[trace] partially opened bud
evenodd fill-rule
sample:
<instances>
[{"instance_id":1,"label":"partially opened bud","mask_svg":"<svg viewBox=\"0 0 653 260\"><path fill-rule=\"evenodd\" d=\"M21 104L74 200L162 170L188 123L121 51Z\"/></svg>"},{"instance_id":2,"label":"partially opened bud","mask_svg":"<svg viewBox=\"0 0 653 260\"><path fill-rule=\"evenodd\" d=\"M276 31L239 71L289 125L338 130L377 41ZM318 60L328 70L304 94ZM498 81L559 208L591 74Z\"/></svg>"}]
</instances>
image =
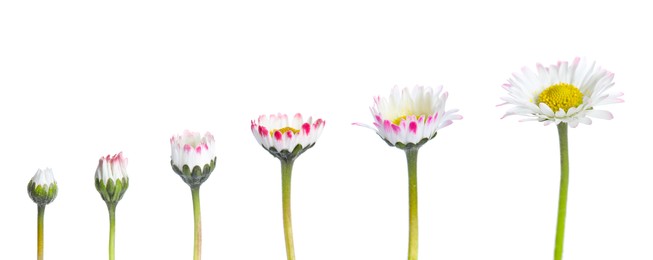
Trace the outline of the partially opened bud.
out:
<instances>
[{"instance_id":1,"label":"partially opened bud","mask_svg":"<svg viewBox=\"0 0 653 260\"><path fill-rule=\"evenodd\" d=\"M126 172L127 158L123 157L121 152L113 156L108 155L105 157L100 158L95 177L95 185L103 200L108 203L117 203L123 196L129 185L129 179Z\"/></svg>"},{"instance_id":2,"label":"partially opened bud","mask_svg":"<svg viewBox=\"0 0 653 260\"><path fill-rule=\"evenodd\" d=\"M171 165L174 171L191 187L199 187L203 182L207 180L211 173L215 168L216 160L213 136L208 132L203 136L196 132L185 131L183 135L178 135L171 137L170 141L171 145Z\"/></svg>"},{"instance_id":3,"label":"partially opened bud","mask_svg":"<svg viewBox=\"0 0 653 260\"><path fill-rule=\"evenodd\" d=\"M44 170L38 169L36 173L30 181L29 181L27 189L30 197L33 201L39 205L45 205L50 203L56 198L58 190L57 184L53 176L52 170L49 167Z\"/></svg>"}]
</instances>

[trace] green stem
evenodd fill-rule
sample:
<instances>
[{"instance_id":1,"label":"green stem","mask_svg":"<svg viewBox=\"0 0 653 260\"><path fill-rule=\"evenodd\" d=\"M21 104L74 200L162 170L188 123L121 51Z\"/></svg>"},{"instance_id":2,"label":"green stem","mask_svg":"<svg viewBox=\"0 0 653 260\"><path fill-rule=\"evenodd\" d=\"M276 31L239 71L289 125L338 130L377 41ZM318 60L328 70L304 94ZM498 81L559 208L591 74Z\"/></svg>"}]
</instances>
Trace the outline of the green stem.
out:
<instances>
[{"instance_id":1,"label":"green stem","mask_svg":"<svg viewBox=\"0 0 653 260\"><path fill-rule=\"evenodd\" d=\"M408 256L408 260L418 260L418 204L417 181L417 164L418 148L414 148L405 150L407 159L409 182L409 237Z\"/></svg>"},{"instance_id":2,"label":"green stem","mask_svg":"<svg viewBox=\"0 0 653 260\"><path fill-rule=\"evenodd\" d=\"M281 161L282 173L282 191L283 213L284 232L286 248L287 256L287 260L295 260L294 249L293 234L292 230L291 209L291 177L292 173L293 161L292 160L288 161L283 160Z\"/></svg>"},{"instance_id":3,"label":"green stem","mask_svg":"<svg viewBox=\"0 0 653 260\"><path fill-rule=\"evenodd\" d=\"M45 204L41 205L41 204L38 205L37 222L37 260L43 260L43 241L44 237L43 234L44 222L44 218Z\"/></svg>"},{"instance_id":4,"label":"green stem","mask_svg":"<svg viewBox=\"0 0 653 260\"><path fill-rule=\"evenodd\" d=\"M109 245L109 260L114 260L115 258L115 212L117 204L118 203L107 203L108 210L109 212L110 224Z\"/></svg>"},{"instance_id":5,"label":"green stem","mask_svg":"<svg viewBox=\"0 0 653 260\"><path fill-rule=\"evenodd\" d=\"M194 253L193 260L201 260L201 222L200 201L199 186L191 188L193 204L194 216Z\"/></svg>"},{"instance_id":6,"label":"green stem","mask_svg":"<svg viewBox=\"0 0 653 260\"><path fill-rule=\"evenodd\" d=\"M567 123L561 123L556 127L558 128L560 148L561 176L558 212L555 247L554 254L554 260L561 260L563 251L564 236L566 212L569 176L569 163L568 148Z\"/></svg>"}]
</instances>

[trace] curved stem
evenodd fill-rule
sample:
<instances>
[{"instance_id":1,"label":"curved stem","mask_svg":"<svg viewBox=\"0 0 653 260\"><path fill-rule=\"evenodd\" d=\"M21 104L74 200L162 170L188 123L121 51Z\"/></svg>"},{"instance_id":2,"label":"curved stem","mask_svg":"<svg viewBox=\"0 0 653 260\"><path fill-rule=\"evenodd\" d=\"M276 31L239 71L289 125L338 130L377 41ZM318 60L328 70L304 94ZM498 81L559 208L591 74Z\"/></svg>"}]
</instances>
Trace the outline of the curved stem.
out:
<instances>
[{"instance_id":1,"label":"curved stem","mask_svg":"<svg viewBox=\"0 0 653 260\"><path fill-rule=\"evenodd\" d=\"M418 204L417 181L417 164L418 148L410 149L405 151L407 159L409 183L409 239L408 256L408 260L418 260Z\"/></svg>"},{"instance_id":2,"label":"curved stem","mask_svg":"<svg viewBox=\"0 0 653 260\"><path fill-rule=\"evenodd\" d=\"M201 220L200 203L199 186L197 187L191 188L193 204L194 216L194 253L193 260L201 260Z\"/></svg>"},{"instance_id":3,"label":"curved stem","mask_svg":"<svg viewBox=\"0 0 653 260\"><path fill-rule=\"evenodd\" d=\"M554 254L554 260L561 260L562 258L564 238L566 211L569 176L569 161L568 150L567 123L561 123L556 127L558 128L560 148L561 176L560 187L558 212L555 247Z\"/></svg>"},{"instance_id":4,"label":"curved stem","mask_svg":"<svg viewBox=\"0 0 653 260\"><path fill-rule=\"evenodd\" d=\"M37 260L43 260L43 241L44 237L43 234L44 222L44 218L45 204L41 205L39 203L37 212Z\"/></svg>"},{"instance_id":5,"label":"curved stem","mask_svg":"<svg viewBox=\"0 0 653 260\"><path fill-rule=\"evenodd\" d=\"M287 256L287 260L295 260L294 250L293 233L292 229L291 210L291 177L292 173L293 161L289 161L281 160L282 174L282 194L283 214L284 232L286 248Z\"/></svg>"},{"instance_id":6,"label":"curved stem","mask_svg":"<svg viewBox=\"0 0 653 260\"><path fill-rule=\"evenodd\" d=\"M114 260L115 258L115 212L117 204L118 203L107 203L107 205L109 213L110 222L109 247L109 260Z\"/></svg>"}]
</instances>

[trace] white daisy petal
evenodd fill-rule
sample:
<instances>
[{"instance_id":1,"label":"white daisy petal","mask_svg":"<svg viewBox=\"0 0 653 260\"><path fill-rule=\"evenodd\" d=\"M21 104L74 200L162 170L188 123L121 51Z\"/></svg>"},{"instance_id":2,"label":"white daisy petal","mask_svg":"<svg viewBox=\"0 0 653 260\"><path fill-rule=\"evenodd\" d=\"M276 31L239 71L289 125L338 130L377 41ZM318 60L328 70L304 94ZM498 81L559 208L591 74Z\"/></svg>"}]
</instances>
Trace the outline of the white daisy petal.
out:
<instances>
[{"instance_id":1,"label":"white daisy petal","mask_svg":"<svg viewBox=\"0 0 653 260\"><path fill-rule=\"evenodd\" d=\"M613 119L613 115L608 111L602 110L589 110L586 112L588 116L591 116L597 118L604 119L608 120Z\"/></svg>"}]
</instances>

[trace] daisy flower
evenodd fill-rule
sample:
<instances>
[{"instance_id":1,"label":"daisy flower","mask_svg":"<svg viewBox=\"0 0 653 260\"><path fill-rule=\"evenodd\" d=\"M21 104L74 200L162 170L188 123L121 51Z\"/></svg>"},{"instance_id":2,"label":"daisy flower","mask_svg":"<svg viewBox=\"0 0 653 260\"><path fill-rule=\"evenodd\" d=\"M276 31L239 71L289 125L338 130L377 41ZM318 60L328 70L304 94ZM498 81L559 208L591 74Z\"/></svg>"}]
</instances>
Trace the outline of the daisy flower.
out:
<instances>
[{"instance_id":1,"label":"daisy flower","mask_svg":"<svg viewBox=\"0 0 653 260\"><path fill-rule=\"evenodd\" d=\"M389 97L375 97L373 105L370 110L374 118L373 127L365 124L357 123L353 123L356 125L366 127L376 131L379 136L391 146L395 146L401 149L410 148L414 146L421 146L429 140L435 137L438 130L443 128L452 124L454 120L462 119L462 116L456 114L457 109L445 110L445 107L448 96L448 92L442 92L442 85L434 89L428 87L416 86L412 88L404 88L394 87Z\"/></svg>"},{"instance_id":2,"label":"daisy flower","mask_svg":"<svg viewBox=\"0 0 653 260\"><path fill-rule=\"evenodd\" d=\"M128 162L127 158L122 155L122 152L121 152L112 156L110 155L104 156L99 159L98 166L96 169L95 180L95 186L108 208L110 224L109 237L109 259L112 260L115 258L115 213L118 202L121 200L129 185L129 178L126 170Z\"/></svg>"},{"instance_id":3,"label":"daisy flower","mask_svg":"<svg viewBox=\"0 0 653 260\"><path fill-rule=\"evenodd\" d=\"M559 136L561 176L559 194L558 213L554 252L554 260L562 260L563 251L569 177L568 126L575 127L582 123L588 125L592 123L591 117L603 119L612 119L613 115L609 111L596 109L597 106L621 102L622 93L607 93L608 89L614 85L612 73L585 59L577 58L572 62L559 62L546 68L538 63L536 73L524 67L521 74L514 74L503 87L510 93L508 97L501 98L506 102L500 105L510 104L514 106L503 116L518 115L527 116L520 121L535 121L544 122L544 125L556 124Z\"/></svg>"},{"instance_id":4,"label":"daisy flower","mask_svg":"<svg viewBox=\"0 0 653 260\"><path fill-rule=\"evenodd\" d=\"M445 106L448 96L447 92L442 93L442 86L433 89L429 87L416 86L411 89L394 87L389 97L385 98L378 97L374 98L374 103L370 110L374 119L374 127L358 123L353 124L373 129L389 145L405 150L408 168L409 194L409 235L408 260L417 260L418 254L418 242L417 163L418 151L421 146L436 136L438 130L452 124L454 120L463 119L460 115L456 114L457 110L445 110Z\"/></svg>"},{"instance_id":5,"label":"daisy flower","mask_svg":"<svg viewBox=\"0 0 653 260\"><path fill-rule=\"evenodd\" d=\"M278 113L277 115L272 114L268 116L264 115L259 116L256 121L251 120L251 130L258 143L267 150L274 156L281 159L294 159L300 154L312 147L320 136L325 125L325 121L321 119L317 119L314 123L311 116L305 121L300 113L296 114L290 122L287 115Z\"/></svg>"},{"instance_id":6,"label":"daisy flower","mask_svg":"<svg viewBox=\"0 0 653 260\"><path fill-rule=\"evenodd\" d=\"M46 205L52 202L56 198L58 191L57 183L54 178L52 170L49 167L43 170L39 169L28 183L27 190L30 197L37 205L37 259L42 260L44 256L44 214Z\"/></svg>"},{"instance_id":7,"label":"daisy flower","mask_svg":"<svg viewBox=\"0 0 653 260\"><path fill-rule=\"evenodd\" d=\"M200 196L200 190L201 184L207 180L215 168L217 158L215 155L215 141L213 135L207 131L203 136L198 132L194 132L186 130L183 134L175 135L170 138L171 152L171 159L170 163L173 170L190 187L193 202L194 224L194 238L193 259L197 260L201 259L201 219Z\"/></svg>"},{"instance_id":8,"label":"daisy flower","mask_svg":"<svg viewBox=\"0 0 653 260\"><path fill-rule=\"evenodd\" d=\"M290 260L295 260L290 201L292 168L295 160L298 156L313 146L321 134L326 122L321 119L313 121L311 116L304 122L302 115L297 113L290 122L286 114L268 115L260 115L256 121L251 120L251 130L258 143L271 154L280 160L281 164L282 182L282 206L284 231L287 259Z\"/></svg>"},{"instance_id":9,"label":"daisy flower","mask_svg":"<svg viewBox=\"0 0 653 260\"><path fill-rule=\"evenodd\" d=\"M557 124L566 123L572 127L576 127L579 123L592 124L590 117L612 120L613 116L609 111L596 109L597 106L623 102L619 97L623 95L622 93L606 93L614 84L613 80L614 74L585 59L577 58L571 63L565 61L546 67L538 63L535 72L527 68L523 68L521 73L516 73L503 86L508 92L509 96L501 98L506 102L499 105L515 105L505 113L504 117L512 115L520 115L528 117L520 121L528 121L532 120L542 122L546 125L553 123Z\"/></svg>"}]
</instances>

